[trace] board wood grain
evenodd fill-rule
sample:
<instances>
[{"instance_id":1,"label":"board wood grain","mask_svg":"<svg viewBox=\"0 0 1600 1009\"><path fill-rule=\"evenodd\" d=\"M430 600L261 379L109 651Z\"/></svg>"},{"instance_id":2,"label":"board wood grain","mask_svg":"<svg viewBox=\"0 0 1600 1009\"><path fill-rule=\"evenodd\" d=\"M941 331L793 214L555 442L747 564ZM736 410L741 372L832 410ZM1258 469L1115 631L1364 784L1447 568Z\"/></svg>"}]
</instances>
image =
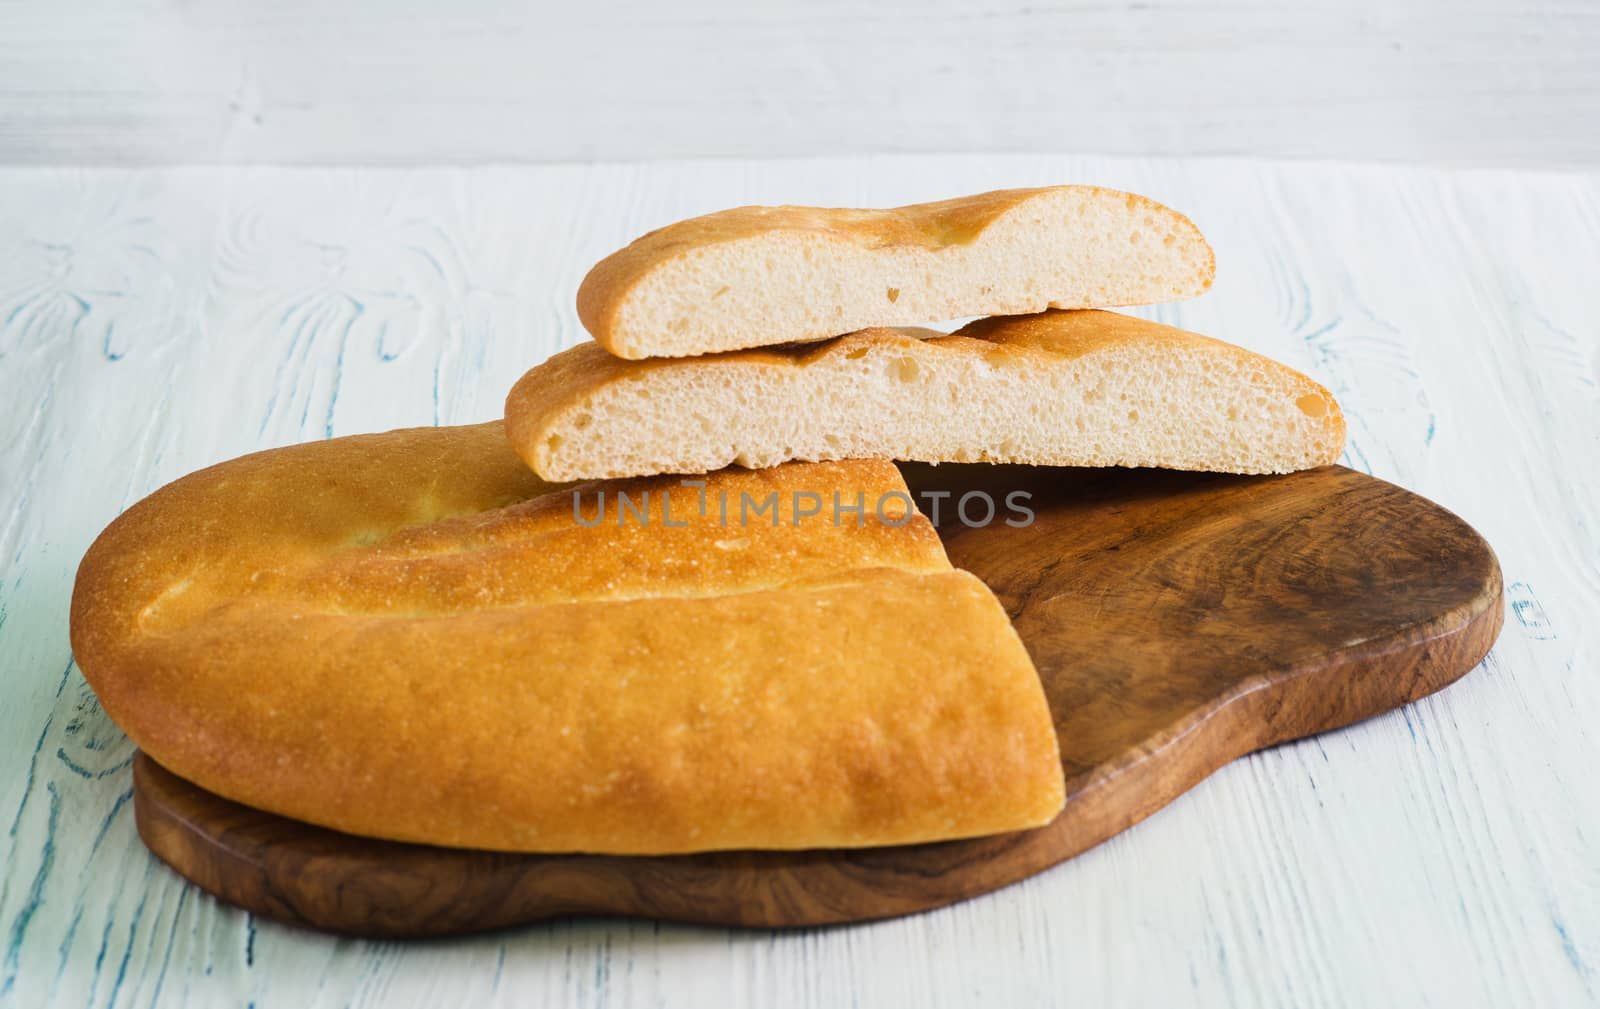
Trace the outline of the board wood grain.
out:
<instances>
[{"instance_id":1,"label":"board wood grain","mask_svg":"<svg viewBox=\"0 0 1600 1009\"><path fill-rule=\"evenodd\" d=\"M1056 721L1069 794L1063 814L1043 829L978 839L885 849L788 852L730 852L674 857L544 856L453 850L365 839L306 825L229 802L176 777L142 754L135 764L134 800L139 832L151 850L189 879L223 899L279 921L369 936L432 936L486 930L569 914L621 915L744 926L820 925L892 917L936 907L1009 885L1073 856L1138 822L1238 756L1282 741L1333 729L1433 693L1463 675L1485 656L1503 622L1502 585L1497 560L1486 542L1457 516L1392 484L1337 466L1280 477L1236 477L1172 472L947 466L908 468L908 479L924 502L941 501L940 527L953 561L985 578L1006 606L1039 669ZM967 525L959 515L963 495L976 489L1001 497L1023 490L1036 517L1030 526Z\"/></svg>"}]
</instances>

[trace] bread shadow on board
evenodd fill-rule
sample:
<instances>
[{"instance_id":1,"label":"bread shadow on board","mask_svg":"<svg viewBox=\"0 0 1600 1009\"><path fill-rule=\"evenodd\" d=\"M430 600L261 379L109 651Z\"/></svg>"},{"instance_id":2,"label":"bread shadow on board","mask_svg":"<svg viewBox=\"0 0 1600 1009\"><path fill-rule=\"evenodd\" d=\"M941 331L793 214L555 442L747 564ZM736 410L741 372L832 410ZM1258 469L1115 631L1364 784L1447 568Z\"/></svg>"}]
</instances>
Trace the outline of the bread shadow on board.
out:
<instances>
[{"instance_id":1,"label":"bread shadow on board","mask_svg":"<svg viewBox=\"0 0 1600 1009\"><path fill-rule=\"evenodd\" d=\"M1160 498L1171 498L1226 483L1244 486L1278 478L1273 475L1242 475L1149 468L1032 466L1016 464L899 462L899 468L919 509L932 520L946 540L970 528L996 524L1027 529L1027 512L1032 511L1035 522L1042 513L1093 507L1109 507ZM989 500L994 503L994 516L986 521ZM964 507L962 498L973 494Z\"/></svg>"}]
</instances>

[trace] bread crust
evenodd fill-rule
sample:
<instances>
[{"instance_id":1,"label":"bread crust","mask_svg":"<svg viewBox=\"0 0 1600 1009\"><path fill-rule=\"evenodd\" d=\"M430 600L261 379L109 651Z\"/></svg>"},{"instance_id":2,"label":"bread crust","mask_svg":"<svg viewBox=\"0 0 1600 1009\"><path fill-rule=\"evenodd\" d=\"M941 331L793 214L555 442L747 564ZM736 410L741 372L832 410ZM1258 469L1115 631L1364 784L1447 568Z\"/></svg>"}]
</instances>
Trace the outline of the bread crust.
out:
<instances>
[{"instance_id":1,"label":"bread crust","mask_svg":"<svg viewBox=\"0 0 1600 1009\"><path fill-rule=\"evenodd\" d=\"M351 833L429 844L518 851L659 854L719 849L890 845L1020 829L1046 823L1062 805L1061 769L1041 684L998 602L972 575L952 570L927 520L889 507L889 522L791 524L793 491L877 495L905 488L891 463L868 461L712 475L706 490L780 496L778 524L721 525L675 477L612 485L611 518L589 529L575 521L571 495L534 477L509 449L501 424L343 438L254 454L186 476L134 505L101 534L80 564L70 625L76 660L110 716L157 762L206 788L251 806ZM650 524L615 524L615 491L649 499ZM587 519L601 487L580 494Z\"/></svg>"},{"instance_id":2,"label":"bread crust","mask_svg":"<svg viewBox=\"0 0 1600 1009\"><path fill-rule=\"evenodd\" d=\"M925 323L960 317L1153 303L1192 297L1209 289L1215 274L1215 255L1191 220L1148 197L1094 186L1056 186L1004 190L889 209L839 209L796 206L746 206L704 215L651 231L593 266L577 293L577 313L588 332L612 354L628 359L689 356L759 346L826 339L861 328ZM948 257L986 242L999 222L1016 220L1024 242L1064 230L1085 246L1104 240L1130 255L1150 256L1157 242L1171 247L1153 259L1158 271L1133 283L1111 284L1105 258L1066 287L1039 286L1054 257L1038 249L1009 249L1003 258L1009 263L1043 260L1023 279L1005 283L992 270L977 270L965 295L914 297L919 277ZM819 262L818 284L789 278L780 271L762 285L759 301L739 331L720 338L709 335L702 312L714 310L728 288L686 294L673 313L644 308L629 315L630 301L645 281L720 246L737 246L743 260L788 253ZM772 308L790 301L815 307L822 319L810 324L774 328ZM1088 208L1112 217L1114 225L1097 218L1107 231L1073 233ZM859 280L869 287L864 315L845 293ZM888 271L890 291L873 264Z\"/></svg>"},{"instance_id":3,"label":"bread crust","mask_svg":"<svg viewBox=\"0 0 1600 1009\"><path fill-rule=\"evenodd\" d=\"M786 459L818 460L871 456L931 462L986 462L1078 466L1131 465L1241 472L1279 472L1333 463L1343 451L1347 428L1336 398L1317 382L1291 368L1223 341L1119 313L1051 310L1040 314L980 319L949 335L917 328L874 328L821 343L752 349L687 360L622 361L592 344L571 348L529 371L512 389L506 403L506 427L513 446L533 470L553 479L616 477L651 472L697 472L738 462L762 466ZM1058 375L1066 392L1100 381L1107 361L1132 361L1153 376L1184 383L1210 370L1235 376L1241 391L1282 408L1287 417L1273 427L1245 415L1201 417L1213 426L1206 439L1192 438L1184 453L1151 450L1145 443L1171 430L1171 403L1136 385L1117 413L1088 430L1058 400L1022 403L1020 408L1045 416L1060 440L1018 444L1000 427L980 416L961 426L958 411L967 404L1020 400L1014 376ZM723 441L692 451L652 446L626 457L622 435L659 429L666 434L692 429L696 417L683 415L685 404L658 391L693 381L700 423L711 423L750 403L758 419L717 430ZM864 383L836 396L834 388L863 374L907 368L911 403L891 407L888 397L901 391L896 382ZM801 411L811 411L812 428L829 430L823 440L790 445L774 431ZM943 425L956 428L938 449L904 451L896 429L933 430ZM658 390L647 403L630 402L628 420L605 419L606 409L634 389ZM801 390L802 406L762 399L773 388ZM944 385L954 374L968 382L955 392ZM854 440L831 437L846 430L860 432ZM1275 440L1271 453L1251 441ZM577 418L600 417L581 431Z\"/></svg>"}]
</instances>

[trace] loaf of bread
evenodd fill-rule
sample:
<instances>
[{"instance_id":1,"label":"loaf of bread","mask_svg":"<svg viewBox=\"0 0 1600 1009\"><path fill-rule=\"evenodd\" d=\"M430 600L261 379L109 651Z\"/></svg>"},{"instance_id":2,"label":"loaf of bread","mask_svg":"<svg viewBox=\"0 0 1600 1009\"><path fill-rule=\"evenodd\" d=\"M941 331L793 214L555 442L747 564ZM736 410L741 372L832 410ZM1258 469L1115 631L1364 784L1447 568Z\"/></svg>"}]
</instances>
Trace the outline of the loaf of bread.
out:
<instances>
[{"instance_id":1,"label":"loaf of bread","mask_svg":"<svg viewBox=\"0 0 1600 1009\"><path fill-rule=\"evenodd\" d=\"M979 320L951 335L877 328L812 346L748 350L692 360L623 361L590 344L570 349L534 368L512 389L506 405L506 428L516 450L537 473L552 481L711 471L728 465L769 466L785 461L879 457L930 462L1000 462L1069 466L1143 466L1239 473L1281 473L1333 463L1343 450L1346 425L1330 392L1300 373L1237 346L1125 315L1094 310Z\"/></svg>"},{"instance_id":2,"label":"loaf of bread","mask_svg":"<svg viewBox=\"0 0 1600 1009\"><path fill-rule=\"evenodd\" d=\"M1090 185L1000 191L889 210L854 210L801 207L743 207L691 219L649 233L595 265L581 285L576 303L582 323L603 347L622 358L679 357L791 342L817 341L867 328L1066 308L1110 307L1171 301L1201 294L1214 276L1214 254L1196 227L1185 216L1144 197Z\"/></svg>"},{"instance_id":3,"label":"loaf of bread","mask_svg":"<svg viewBox=\"0 0 1600 1009\"><path fill-rule=\"evenodd\" d=\"M1028 655L993 595L971 574L954 570L891 463L870 461L717 473L696 487L668 477L565 491L540 482L511 451L500 423L335 439L250 455L181 478L131 507L100 535L81 564L72 602L71 637L77 661L110 716L158 763L210 790L251 806L354 834L429 844L515 851L656 854L721 849L896 845L1028 828L1050 821L1064 800L1052 719ZM867 507L818 516L796 493Z\"/></svg>"}]
</instances>

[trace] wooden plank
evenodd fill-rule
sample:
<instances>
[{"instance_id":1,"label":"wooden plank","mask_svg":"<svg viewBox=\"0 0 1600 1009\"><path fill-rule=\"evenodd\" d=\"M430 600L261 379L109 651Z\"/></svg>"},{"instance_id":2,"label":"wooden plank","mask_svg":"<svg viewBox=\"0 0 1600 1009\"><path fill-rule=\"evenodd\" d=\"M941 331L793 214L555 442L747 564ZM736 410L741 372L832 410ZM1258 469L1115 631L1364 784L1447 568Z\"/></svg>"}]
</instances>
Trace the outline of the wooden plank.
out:
<instances>
[{"instance_id":1,"label":"wooden plank","mask_svg":"<svg viewBox=\"0 0 1600 1009\"><path fill-rule=\"evenodd\" d=\"M728 0L658 5L639 0L557 5L468 0L452 4L376 3L173 4L156 0L89 0L77 4L0 5L0 163L451 163L1005 150L1343 158L1534 166L1600 163L1600 24L1592 6L1554 0L1500 0L1227 5L1211 0L1111 4L1090 0L930 0L867 4L844 0L751 4Z\"/></svg>"},{"instance_id":2,"label":"wooden plank","mask_svg":"<svg viewBox=\"0 0 1600 1009\"><path fill-rule=\"evenodd\" d=\"M1600 179L1592 175L1440 172L1369 167L1035 156L960 156L472 170L0 171L0 825L0 1004L55 1006L241 1003L306 1005L705 1004L727 1001L942 1005L1048 999L1147 1004L1582 1004L1600 998L1600 792L1591 786L1600 690L1593 675L1600 550L1596 513L1600 290ZM528 364L580 338L570 299L587 264L638 233L680 216L741 202L901 203L1001 185L1090 181L1143 191L1190 213L1218 248L1218 284L1205 298L1144 313L1268 352L1329 382L1353 419L1349 462L1458 510L1498 551L1509 591L1507 628L1483 670L1403 712L1240 760L1139 827L1032 881L948 910L868 927L770 935L583 920L431 946L338 941L255 922L189 890L140 850L125 800L129 750L67 663L66 606L74 565L96 531L127 503L182 472L255 447L397 425L485 420Z\"/></svg>"}]
</instances>

